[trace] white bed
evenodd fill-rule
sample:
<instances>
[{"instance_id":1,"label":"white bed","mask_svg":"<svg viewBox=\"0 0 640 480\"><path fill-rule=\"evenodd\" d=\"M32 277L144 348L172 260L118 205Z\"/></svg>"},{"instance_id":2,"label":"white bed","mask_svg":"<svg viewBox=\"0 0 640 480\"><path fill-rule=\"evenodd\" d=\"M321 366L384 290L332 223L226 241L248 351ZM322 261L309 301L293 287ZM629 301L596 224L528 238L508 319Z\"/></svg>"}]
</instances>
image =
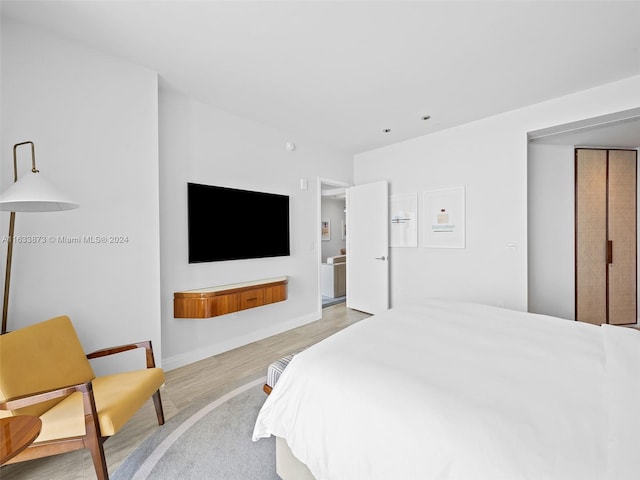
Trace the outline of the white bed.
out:
<instances>
[{"instance_id":1,"label":"white bed","mask_svg":"<svg viewBox=\"0 0 640 480\"><path fill-rule=\"evenodd\" d=\"M265 403L256 421L253 440L274 435L319 480L435 479L440 480L633 480L640 478L640 333L629 328L599 326L468 303L434 300L394 309L359 322L294 356Z\"/></svg>"}]
</instances>

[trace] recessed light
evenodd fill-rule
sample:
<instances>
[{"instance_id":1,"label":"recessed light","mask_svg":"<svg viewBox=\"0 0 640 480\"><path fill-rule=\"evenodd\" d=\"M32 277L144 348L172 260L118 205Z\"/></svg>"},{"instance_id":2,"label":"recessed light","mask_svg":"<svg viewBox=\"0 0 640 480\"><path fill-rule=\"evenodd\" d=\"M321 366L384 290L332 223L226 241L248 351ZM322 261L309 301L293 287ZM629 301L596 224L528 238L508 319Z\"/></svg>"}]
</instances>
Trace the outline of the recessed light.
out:
<instances>
[{"instance_id":1,"label":"recessed light","mask_svg":"<svg viewBox=\"0 0 640 480\"><path fill-rule=\"evenodd\" d=\"M421 117L422 120L426 120L425 121L430 119L431 118L430 115L425 115Z\"/></svg>"},{"instance_id":2,"label":"recessed light","mask_svg":"<svg viewBox=\"0 0 640 480\"><path fill-rule=\"evenodd\" d=\"M392 129L387 128L383 129L384 134L385 133L388 133L392 131L390 130Z\"/></svg>"}]
</instances>

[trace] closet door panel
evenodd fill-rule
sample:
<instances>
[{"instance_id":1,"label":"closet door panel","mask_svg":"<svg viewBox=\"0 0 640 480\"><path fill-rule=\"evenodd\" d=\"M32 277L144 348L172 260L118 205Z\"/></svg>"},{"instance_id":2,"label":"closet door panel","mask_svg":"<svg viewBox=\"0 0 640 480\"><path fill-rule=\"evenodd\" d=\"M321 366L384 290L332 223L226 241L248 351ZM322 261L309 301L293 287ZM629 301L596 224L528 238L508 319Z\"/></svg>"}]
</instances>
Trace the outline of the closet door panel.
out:
<instances>
[{"instance_id":1,"label":"closet door panel","mask_svg":"<svg viewBox=\"0 0 640 480\"><path fill-rule=\"evenodd\" d=\"M576 320L597 324L606 323L607 310L606 261L606 250L607 240L605 227L607 214L606 208L607 186L607 154L605 150L589 150L577 149L576 154L576 313Z\"/></svg>"},{"instance_id":2,"label":"closet door panel","mask_svg":"<svg viewBox=\"0 0 640 480\"><path fill-rule=\"evenodd\" d=\"M608 238L612 243L612 257L608 266L609 302L609 323L618 325L636 323L636 203L636 156L634 151L616 150L609 150L608 179Z\"/></svg>"}]
</instances>

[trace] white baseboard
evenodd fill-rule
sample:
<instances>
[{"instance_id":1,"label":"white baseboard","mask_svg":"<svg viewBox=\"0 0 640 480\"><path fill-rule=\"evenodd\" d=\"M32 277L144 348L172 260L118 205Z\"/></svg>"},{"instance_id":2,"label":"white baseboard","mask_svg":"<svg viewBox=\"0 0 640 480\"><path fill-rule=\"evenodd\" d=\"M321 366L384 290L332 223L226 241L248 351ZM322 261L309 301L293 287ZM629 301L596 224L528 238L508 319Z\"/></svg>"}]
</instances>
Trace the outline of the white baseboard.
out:
<instances>
[{"instance_id":1,"label":"white baseboard","mask_svg":"<svg viewBox=\"0 0 640 480\"><path fill-rule=\"evenodd\" d=\"M224 341L196 350L162 359L161 365L164 371L169 371L187 365L212 356L249 344L300 326L313 322L322 318L322 310L299 317L294 318L275 325L272 325L248 334L224 340Z\"/></svg>"}]
</instances>

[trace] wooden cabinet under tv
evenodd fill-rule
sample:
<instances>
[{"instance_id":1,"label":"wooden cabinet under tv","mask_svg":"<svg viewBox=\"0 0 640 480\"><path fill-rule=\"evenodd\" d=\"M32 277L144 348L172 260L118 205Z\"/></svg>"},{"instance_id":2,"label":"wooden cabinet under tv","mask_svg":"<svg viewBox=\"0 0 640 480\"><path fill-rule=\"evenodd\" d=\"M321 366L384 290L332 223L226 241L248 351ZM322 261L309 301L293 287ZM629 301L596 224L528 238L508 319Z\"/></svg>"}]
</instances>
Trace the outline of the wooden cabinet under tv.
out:
<instances>
[{"instance_id":1,"label":"wooden cabinet under tv","mask_svg":"<svg viewBox=\"0 0 640 480\"><path fill-rule=\"evenodd\" d=\"M288 277L276 277L267 279L217 286L174 293L174 318L208 318L287 300L287 292Z\"/></svg>"}]
</instances>

